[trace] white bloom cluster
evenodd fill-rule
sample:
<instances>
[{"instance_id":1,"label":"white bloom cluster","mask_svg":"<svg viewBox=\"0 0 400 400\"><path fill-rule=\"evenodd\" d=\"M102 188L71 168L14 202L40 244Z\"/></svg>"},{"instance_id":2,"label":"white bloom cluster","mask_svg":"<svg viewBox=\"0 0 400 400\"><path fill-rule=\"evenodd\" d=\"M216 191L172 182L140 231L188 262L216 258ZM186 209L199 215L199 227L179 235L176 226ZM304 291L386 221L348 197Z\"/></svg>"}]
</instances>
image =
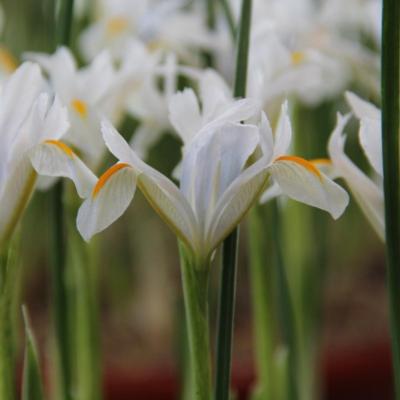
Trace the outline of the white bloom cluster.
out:
<instances>
[{"instance_id":1,"label":"white bloom cluster","mask_svg":"<svg viewBox=\"0 0 400 400\"><path fill-rule=\"evenodd\" d=\"M255 0L252 24L246 99L234 99L227 83L231 81L234 50L227 23L220 9L216 6L214 27L206 25L205 11L197 3L178 0L100 0L92 11L82 6L94 19L79 36L79 48L88 65L80 67L70 49L61 46L54 54L26 53L24 58L40 65L47 78L43 79L36 64L25 63L7 80L2 90L1 124L7 125L2 129L0 167L0 196L14 195L25 198L26 174L11 178L21 159L27 165L28 149L35 170L41 175L51 177L50 183L59 177L72 178L84 202L78 216L78 228L85 239L104 229L124 212L138 186L157 211L194 252L208 258L217 245L239 222L250 206L260 198L264 201L283 193L295 199L327 211L336 219L347 206L348 195L330 179L336 174L345 177L357 198L363 197L363 209L375 209L374 225L379 232L382 228L382 193L371 181L368 185L376 200L366 200L359 180L340 150L344 147L339 132L345 121L341 116L329 147L334 169L326 160L309 161L288 154L291 140L291 126L286 98L294 98L307 104L316 104L339 95L354 81L362 82L365 90L374 93L378 84L378 51L362 43L367 35L377 44L380 36L376 21L377 0L337 0L318 2L310 0ZM180 183L179 187L144 162L151 147L166 132L174 133L182 141L182 161L175 170L174 176ZM369 141L370 122L380 118L353 95L349 95L350 102L362 125L361 142L376 171L381 174L377 153L378 145ZM139 123L129 145L115 130L128 115ZM95 175L104 161L107 148L119 161L99 178ZM8 216L16 214L11 207L1 207L0 232L9 230ZM203 68L205 52L211 55L213 68ZM11 61L0 52L0 65L11 67ZM25 140L26 124L31 124L30 137ZM24 83L35 75L37 84ZM10 106L19 102L18 113ZM276 125L272 130L266 114ZM271 117L272 108L280 110ZM14 188L7 189L10 178ZM236 9L232 0L233 17Z\"/></svg>"}]
</instances>

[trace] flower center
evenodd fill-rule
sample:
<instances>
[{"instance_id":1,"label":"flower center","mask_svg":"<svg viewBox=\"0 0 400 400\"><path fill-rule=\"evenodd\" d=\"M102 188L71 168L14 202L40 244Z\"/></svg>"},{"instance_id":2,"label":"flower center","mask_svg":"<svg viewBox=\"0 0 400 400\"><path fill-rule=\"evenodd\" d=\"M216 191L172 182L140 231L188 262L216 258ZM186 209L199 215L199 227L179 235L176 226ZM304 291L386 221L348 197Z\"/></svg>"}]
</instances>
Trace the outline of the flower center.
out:
<instances>
[{"instance_id":1,"label":"flower center","mask_svg":"<svg viewBox=\"0 0 400 400\"><path fill-rule=\"evenodd\" d=\"M128 28L129 22L126 17L112 17L107 23L106 30L108 35L112 37L116 36L120 34L126 30Z\"/></svg>"},{"instance_id":2,"label":"flower center","mask_svg":"<svg viewBox=\"0 0 400 400\"><path fill-rule=\"evenodd\" d=\"M297 65L298 65L304 61L305 57L304 53L300 51L294 51L293 53L292 51L291 58L292 64Z\"/></svg>"},{"instance_id":3,"label":"flower center","mask_svg":"<svg viewBox=\"0 0 400 400\"><path fill-rule=\"evenodd\" d=\"M88 113L88 109L87 104L83 101L79 99L73 99L71 102L71 106L74 110L75 112L79 114L81 118L86 118Z\"/></svg>"}]
</instances>

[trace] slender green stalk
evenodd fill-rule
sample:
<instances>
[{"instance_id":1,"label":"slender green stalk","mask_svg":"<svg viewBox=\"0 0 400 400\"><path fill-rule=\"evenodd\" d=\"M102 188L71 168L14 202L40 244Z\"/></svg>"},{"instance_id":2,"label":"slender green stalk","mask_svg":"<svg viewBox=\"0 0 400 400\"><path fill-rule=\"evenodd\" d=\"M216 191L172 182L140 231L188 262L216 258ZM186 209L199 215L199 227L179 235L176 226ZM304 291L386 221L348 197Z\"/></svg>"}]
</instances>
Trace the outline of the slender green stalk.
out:
<instances>
[{"instance_id":1,"label":"slender green stalk","mask_svg":"<svg viewBox=\"0 0 400 400\"><path fill-rule=\"evenodd\" d=\"M58 44L68 46L70 45L70 40L71 36L73 16L74 0L60 0L61 2L59 22L59 28L57 42Z\"/></svg>"},{"instance_id":2,"label":"slender green stalk","mask_svg":"<svg viewBox=\"0 0 400 400\"><path fill-rule=\"evenodd\" d=\"M190 356L186 323L183 298L177 299L176 312L176 325L177 333L175 336L175 346L178 364L178 372L180 384L180 393L179 400L189 400L193 398L191 393L192 387L190 361ZM182 258L181 263L184 262Z\"/></svg>"},{"instance_id":3,"label":"slender green stalk","mask_svg":"<svg viewBox=\"0 0 400 400\"><path fill-rule=\"evenodd\" d=\"M216 370L216 376L215 399L228 400L230 389L231 363L232 344L233 332L236 286L237 262L237 255L239 230L236 228L224 243L222 256L221 285L219 301L218 320L218 330L216 359L217 363Z\"/></svg>"},{"instance_id":4,"label":"slender green stalk","mask_svg":"<svg viewBox=\"0 0 400 400\"><path fill-rule=\"evenodd\" d=\"M52 238L53 242L52 249L52 287L53 309L53 315L55 327L55 337L57 353L59 396L66 400L72 399L71 391L72 381L70 353L71 344L70 341L70 334L71 330L69 320L68 291L66 267L65 228L65 216L63 202L63 182L58 182L53 190L52 206Z\"/></svg>"},{"instance_id":5,"label":"slender green stalk","mask_svg":"<svg viewBox=\"0 0 400 400\"><path fill-rule=\"evenodd\" d=\"M216 375L215 400L229 400L231 368L231 360L234 316L236 280L238 239L240 230L236 228L224 241L223 246L220 298L218 320L217 346L216 355ZM238 41L236 65L236 72L234 90L234 97L245 97L246 91L249 41L250 37L251 21L252 0L243 0L242 5Z\"/></svg>"},{"instance_id":6,"label":"slender green stalk","mask_svg":"<svg viewBox=\"0 0 400 400\"><path fill-rule=\"evenodd\" d=\"M250 42L251 19L252 9L252 0L242 0L242 4L237 47L235 80L233 93L235 97L245 97L246 92L248 61L248 57Z\"/></svg>"},{"instance_id":7,"label":"slender green stalk","mask_svg":"<svg viewBox=\"0 0 400 400\"><path fill-rule=\"evenodd\" d=\"M12 244L0 253L0 399L12 400L16 398L15 365L15 355L14 330L13 317L11 312L14 294L16 286L16 280L17 268L15 260L15 251Z\"/></svg>"},{"instance_id":8,"label":"slender green stalk","mask_svg":"<svg viewBox=\"0 0 400 400\"><path fill-rule=\"evenodd\" d=\"M298 400L297 377L297 353L296 332L292 302L287 278L284 263L282 251L281 230L280 212L279 211L277 200L272 201L273 212L272 225L274 226L275 234L275 262L277 269L277 275L279 299L281 322L284 340L288 347L289 352L288 357L288 400Z\"/></svg>"},{"instance_id":9,"label":"slender green stalk","mask_svg":"<svg viewBox=\"0 0 400 400\"><path fill-rule=\"evenodd\" d=\"M55 338L57 351L59 396L65 400L69 400L73 397L71 391L72 385L72 379L70 353L71 344L70 343L69 309L68 304L66 273L66 257L65 238L66 230L63 197L64 190L62 181L59 181L53 190L52 206L53 238L52 249L52 282L53 304L53 315L55 327ZM62 45L68 45L70 40L74 0L64 0L61 4L58 22L59 29L58 33L57 44Z\"/></svg>"},{"instance_id":10,"label":"slender green stalk","mask_svg":"<svg viewBox=\"0 0 400 400\"><path fill-rule=\"evenodd\" d=\"M274 296L273 285L274 279L272 260L267 256L273 254L271 247L273 235L273 228L269 221L266 209L270 209L269 205L265 206L256 205L250 212L249 219L249 242L250 264L250 272L252 303L252 315L255 345L254 355L256 364L257 385L256 390L257 395L256 398L261 400L278 398L276 390L276 375L274 358L276 337L276 328L274 308Z\"/></svg>"},{"instance_id":11,"label":"slender green stalk","mask_svg":"<svg viewBox=\"0 0 400 400\"><path fill-rule=\"evenodd\" d=\"M180 243L181 267L186 316L187 330L189 342L190 361L192 377L191 378L191 397L194 400L209 400L211 397L211 361L210 354L209 331L208 297L209 275L209 265L198 265L191 258L184 248Z\"/></svg>"},{"instance_id":12,"label":"slender green stalk","mask_svg":"<svg viewBox=\"0 0 400 400\"><path fill-rule=\"evenodd\" d=\"M208 28L211 32L215 30L216 26L215 9L215 1L213 0L206 0L206 11L205 15L206 19L206 24ZM214 56L212 52L210 51L205 51L204 54L204 61L206 66L208 67L212 67L214 63Z\"/></svg>"},{"instance_id":13,"label":"slender green stalk","mask_svg":"<svg viewBox=\"0 0 400 400\"><path fill-rule=\"evenodd\" d=\"M400 51L400 2L396 0L383 0L382 36L382 63L381 67L382 73L381 79L382 91L382 136L385 206L386 246L391 328L393 361L396 399L400 399L400 244L400 191L399 138L399 121Z\"/></svg>"}]
</instances>

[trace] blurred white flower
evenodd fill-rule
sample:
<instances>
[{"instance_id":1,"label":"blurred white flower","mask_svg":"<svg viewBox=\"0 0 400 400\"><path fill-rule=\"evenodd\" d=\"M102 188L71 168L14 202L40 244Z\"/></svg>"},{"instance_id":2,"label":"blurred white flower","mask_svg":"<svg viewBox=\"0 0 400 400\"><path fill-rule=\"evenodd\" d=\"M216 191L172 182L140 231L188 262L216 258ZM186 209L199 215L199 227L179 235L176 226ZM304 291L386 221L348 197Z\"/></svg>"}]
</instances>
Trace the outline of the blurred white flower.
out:
<instances>
[{"instance_id":1,"label":"blurred white flower","mask_svg":"<svg viewBox=\"0 0 400 400\"><path fill-rule=\"evenodd\" d=\"M317 7L315 1L305 0L279 0L261 0L255 2L250 50L249 67L252 72L249 76L250 95L259 98L266 109L275 98L280 102L282 97L295 96L305 103L313 105L341 94L351 80L358 81L374 95L379 96L379 55L362 44L361 36L365 31L367 15L363 5L376 3L376 0L347 0L345 7L342 0L326 1Z\"/></svg>"},{"instance_id":2,"label":"blurred white flower","mask_svg":"<svg viewBox=\"0 0 400 400\"><path fill-rule=\"evenodd\" d=\"M99 165L105 152L105 147L100 132L100 118L104 116L110 118L116 114L112 106L116 104L112 100L116 90L116 74L109 54L105 52L98 55L89 66L78 70L74 58L69 49L61 47L52 55L37 53L26 53L25 57L39 63L48 75L53 90L67 107L71 125L65 138L66 142L79 152L81 156L90 167L96 169Z\"/></svg>"},{"instance_id":3,"label":"blurred white flower","mask_svg":"<svg viewBox=\"0 0 400 400\"><path fill-rule=\"evenodd\" d=\"M103 0L99 19L83 33L80 40L81 51L85 58L89 60L94 58L101 50L106 49L110 50L113 56L118 59L122 57L125 50L127 41L134 39L139 39L151 49L162 49L168 52L173 51L183 59L189 61L197 58L193 50L209 49L215 47L216 43L215 36L209 32L204 23L203 15L193 4L189 7L184 7L189 2L182 0Z\"/></svg>"},{"instance_id":4,"label":"blurred white flower","mask_svg":"<svg viewBox=\"0 0 400 400\"><path fill-rule=\"evenodd\" d=\"M145 77L139 88L128 97L127 108L130 113L140 120L140 124L131 141L131 145L135 151L142 159L146 158L149 150L160 138L166 132L177 132L185 146L203 126L212 122L219 123L223 121L239 122L244 121L256 114L254 101L248 100L234 100L226 83L214 70L208 69L203 71L178 65L175 56L171 54L166 57L165 62L157 66L153 75L149 74ZM187 88L177 93L177 80L178 74L193 80L198 88L199 94L199 99L192 88ZM163 77L163 89L159 89L158 80Z\"/></svg>"},{"instance_id":5,"label":"blurred white flower","mask_svg":"<svg viewBox=\"0 0 400 400\"><path fill-rule=\"evenodd\" d=\"M336 127L331 136L328 147L329 153L337 174L344 179L363 212L381 239L384 240L385 236L384 207L384 198L382 184L383 169L382 164L381 123L380 111L374 105L363 100L352 93L347 93L346 97L354 113L360 121L359 138L360 144L378 179L373 179L369 177L351 161L344 151L346 137L343 132L349 117L338 114Z\"/></svg>"},{"instance_id":6,"label":"blurred white flower","mask_svg":"<svg viewBox=\"0 0 400 400\"><path fill-rule=\"evenodd\" d=\"M158 142L162 135L171 130L171 125L168 116L168 103L171 97L177 91L177 61L174 54L168 54L163 64L157 66L157 70L153 70L154 73L148 73L144 75L142 80L136 90L132 91L127 97L126 102L126 108L127 112L139 120L140 124L136 131L130 143L140 157L146 158L151 147ZM162 79L162 88L159 87L160 79Z\"/></svg>"},{"instance_id":7,"label":"blurred white flower","mask_svg":"<svg viewBox=\"0 0 400 400\"><path fill-rule=\"evenodd\" d=\"M151 52L145 47L143 43L137 40L130 40L126 46L126 50L116 69L112 91L102 103L109 119L118 124L128 111L136 118L141 118L140 111L141 100L142 96L145 103L146 93L144 88L149 81L154 81L160 77L159 69L162 58L161 52ZM139 108L139 111L135 110L135 106Z\"/></svg>"},{"instance_id":8,"label":"blurred white flower","mask_svg":"<svg viewBox=\"0 0 400 400\"><path fill-rule=\"evenodd\" d=\"M349 78L348 72L341 63L317 50L309 48L298 51L292 51L273 33L260 32L260 35L254 35L252 40L249 61L249 68L251 72L248 77L248 90L249 96L260 101L261 105L267 110L277 102L288 96L293 96L307 104L317 104L334 96L344 90L345 85Z\"/></svg>"},{"instance_id":9,"label":"blurred white flower","mask_svg":"<svg viewBox=\"0 0 400 400\"><path fill-rule=\"evenodd\" d=\"M29 157L30 151L38 144L44 141L51 141L61 138L68 129L67 111L60 103L57 98L53 100L46 92L46 84L41 74L39 66L31 63L23 63L5 83L0 94L0 235L0 247L4 245L10 238L29 200L34 188L36 180L36 174L31 165Z\"/></svg>"},{"instance_id":10,"label":"blurred white flower","mask_svg":"<svg viewBox=\"0 0 400 400\"><path fill-rule=\"evenodd\" d=\"M379 48L381 40L381 32L382 0L330 0L323 3L320 12L319 10L320 21L331 29L348 37L362 41L362 36L365 36L373 40L375 45Z\"/></svg>"}]
</instances>

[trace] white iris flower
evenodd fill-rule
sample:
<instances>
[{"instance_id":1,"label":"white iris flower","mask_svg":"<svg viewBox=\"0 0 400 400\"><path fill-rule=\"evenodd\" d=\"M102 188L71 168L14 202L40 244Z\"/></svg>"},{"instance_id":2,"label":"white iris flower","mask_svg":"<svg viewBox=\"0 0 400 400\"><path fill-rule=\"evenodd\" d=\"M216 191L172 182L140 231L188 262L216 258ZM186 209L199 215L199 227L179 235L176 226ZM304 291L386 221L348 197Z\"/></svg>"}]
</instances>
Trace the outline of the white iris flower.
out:
<instances>
[{"instance_id":1,"label":"white iris flower","mask_svg":"<svg viewBox=\"0 0 400 400\"><path fill-rule=\"evenodd\" d=\"M75 183L79 193L85 200L78 213L77 226L82 236L88 240L95 234L103 230L123 214L133 198L137 186L156 211L175 233L187 246L198 260L207 262L218 245L238 224L252 205L258 200L270 176L280 187L282 192L295 199L328 211L335 219L341 215L348 203L348 194L312 164L299 157L284 155L292 138L285 105L281 116L282 126L275 138L264 113L260 126L238 123L225 120L218 123L212 122L202 127L185 146L182 163L180 185L176 186L174 182L141 160L128 144L109 122L103 120L102 131L105 142L111 152L119 161L96 181L94 177L72 152L61 145L46 143L39 147L32 156L33 165L38 172L45 175L70 177ZM184 112L181 116L181 123L188 117ZM235 101L231 107L236 108Z\"/></svg>"},{"instance_id":2,"label":"white iris flower","mask_svg":"<svg viewBox=\"0 0 400 400\"><path fill-rule=\"evenodd\" d=\"M338 175L344 178L356 200L360 206L363 212L381 239L384 240L385 236L384 207L384 198L382 184L383 171L382 162L381 119L381 111L372 104L361 99L352 93L347 93L346 97L354 113L360 121L359 140L362 148L369 162L376 174L377 179L372 179L368 176L358 167L350 159L344 152L346 137L343 133L344 128L348 121L350 116L343 116L338 114L336 127L331 136L328 148L331 159Z\"/></svg>"},{"instance_id":3,"label":"white iris flower","mask_svg":"<svg viewBox=\"0 0 400 400\"><path fill-rule=\"evenodd\" d=\"M0 247L9 240L33 191L36 180L36 174L31 165L29 157L30 152L38 144L44 141L52 142L61 138L68 129L67 110L62 106L57 98L53 100L46 92L46 84L41 74L39 66L31 63L23 63L5 82L0 94L0 235Z\"/></svg>"},{"instance_id":4,"label":"white iris flower","mask_svg":"<svg viewBox=\"0 0 400 400\"><path fill-rule=\"evenodd\" d=\"M100 134L100 119L104 117L111 118L115 113L115 109L110 109L111 99L116 89L116 74L109 54L105 52L98 55L89 66L78 70L73 56L68 48L61 47L52 55L36 53L27 53L26 57L39 63L48 75L52 88L62 102L67 107L71 126L65 138L66 142L78 151L80 155L90 167L97 169L105 153L105 147Z\"/></svg>"}]
</instances>

